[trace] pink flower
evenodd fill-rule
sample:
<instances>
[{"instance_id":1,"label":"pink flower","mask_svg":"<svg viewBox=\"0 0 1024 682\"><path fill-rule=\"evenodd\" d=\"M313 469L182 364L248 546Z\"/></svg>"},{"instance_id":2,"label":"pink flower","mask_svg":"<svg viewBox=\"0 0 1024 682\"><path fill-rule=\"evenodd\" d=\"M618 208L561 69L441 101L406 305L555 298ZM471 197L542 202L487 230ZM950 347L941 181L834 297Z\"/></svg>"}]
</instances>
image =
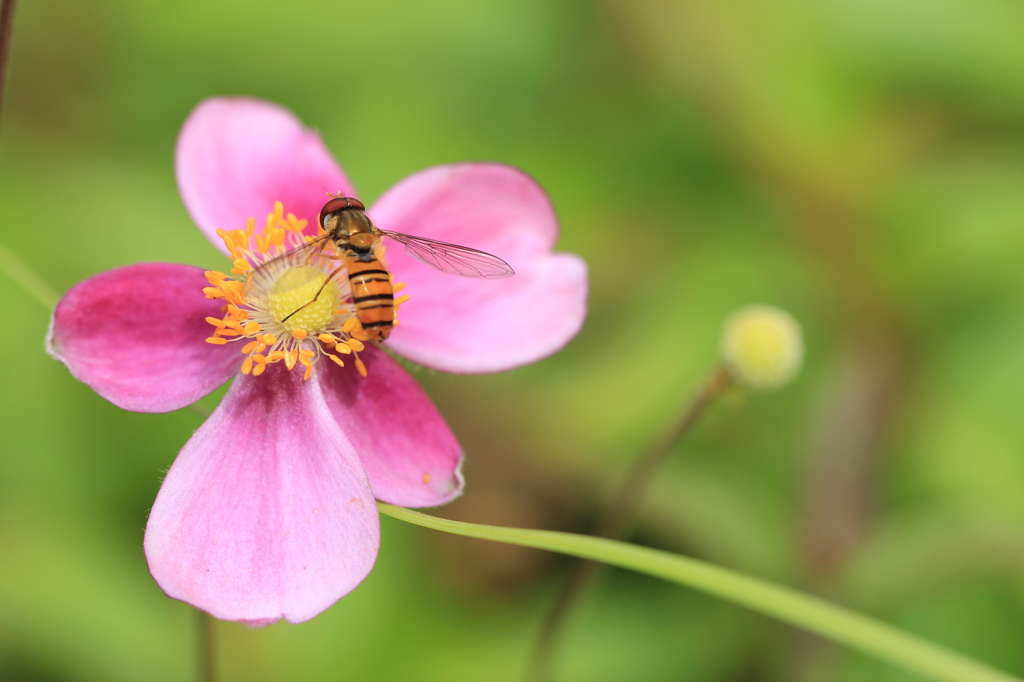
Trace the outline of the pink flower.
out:
<instances>
[{"instance_id":1,"label":"pink flower","mask_svg":"<svg viewBox=\"0 0 1024 682\"><path fill-rule=\"evenodd\" d=\"M379 548L379 521L374 499L414 508L446 503L461 493L462 449L426 395L394 360L358 335L331 328L336 340L322 345L315 335L294 340L259 371L241 365L268 346L264 359L273 358L274 339L255 331L242 356L236 343L241 325L206 343L226 309L225 300L203 296L218 277L193 266L149 262L101 273L73 287L57 305L47 340L49 350L79 379L118 406L138 412L165 412L186 406L234 376L236 380L217 409L186 444L168 472L149 517L144 544L151 573L165 592L221 618L262 626L283 617L292 622L309 620L355 587L370 571ZM411 297L386 345L412 361L444 371L468 373L501 371L534 361L560 349L579 329L585 315L586 269L577 256L552 252L558 229L549 201L533 180L514 168L494 164L468 163L427 169L406 179L385 193L367 212L381 228L473 247L500 256L515 268L516 276L492 282L437 273L392 243L385 254L389 269ZM177 145L177 176L184 202L200 229L223 251L228 251L216 232L243 229L249 217L265 215L279 201L295 216L275 219L311 236L327 190L354 197L352 186L316 134L281 107L250 99L211 99L199 105L186 122ZM347 361L339 367L346 349L365 362L365 378Z\"/></svg>"}]
</instances>

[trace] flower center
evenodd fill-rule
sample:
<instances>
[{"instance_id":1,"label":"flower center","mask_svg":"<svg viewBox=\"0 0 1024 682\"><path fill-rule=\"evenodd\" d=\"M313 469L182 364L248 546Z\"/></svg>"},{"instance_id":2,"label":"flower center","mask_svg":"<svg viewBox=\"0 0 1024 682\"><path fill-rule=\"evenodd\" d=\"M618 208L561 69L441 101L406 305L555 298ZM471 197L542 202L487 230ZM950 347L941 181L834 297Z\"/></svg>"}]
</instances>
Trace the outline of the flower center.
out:
<instances>
[{"instance_id":1,"label":"flower center","mask_svg":"<svg viewBox=\"0 0 1024 682\"><path fill-rule=\"evenodd\" d=\"M217 345L242 340L242 373L259 376L269 364L282 361L289 370L304 366L304 380L311 377L314 365L322 356L343 367L343 356L351 355L360 374L366 376L366 366L358 357L369 337L363 328L353 298L347 270L338 267L349 255L328 240L307 238L302 234L307 222L284 212L282 204L277 201L263 231L255 235L255 220L250 218L244 230L218 230L234 262L230 275L213 271L205 272L210 286L203 288L207 298L224 299L223 318L205 318L216 329L206 342ZM410 297L402 295L394 301L395 312ZM398 292L404 285L393 284L393 291Z\"/></svg>"},{"instance_id":2,"label":"flower center","mask_svg":"<svg viewBox=\"0 0 1024 682\"><path fill-rule=\"evenodd\" d=\"M275 281L268 298L269 308L276 320L289 331L299 328L309 330L325 330L333 319L340 302L340 289L336 280L326 281L329 274L314 266L301 266L288 269Z\"/></svg>"}]
</instances>

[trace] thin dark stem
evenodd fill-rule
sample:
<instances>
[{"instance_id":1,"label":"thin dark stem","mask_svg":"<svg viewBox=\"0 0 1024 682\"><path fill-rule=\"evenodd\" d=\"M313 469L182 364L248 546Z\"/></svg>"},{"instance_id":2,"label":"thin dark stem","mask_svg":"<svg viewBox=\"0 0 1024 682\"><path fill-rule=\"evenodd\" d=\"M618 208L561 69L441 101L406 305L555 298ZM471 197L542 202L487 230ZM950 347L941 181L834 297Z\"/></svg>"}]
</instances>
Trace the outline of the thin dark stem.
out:
<instances>
[{"instance_id":1,"label":"thin dark stem","mask_svg":"<svg viewBox=\"0 0 1024 682\"><path fill-rule=\"evenodd\" d=\"M15 0L0 0L0 112L2 112L10 47L13 24L14 11L16 2Z\"/></svg>"},{"instance_id":2,"label":"thin dark stem","mask_svg":"<svg viewBox=\"0 0 1024 682\"><path fill-rule=\"evenodd\" d=\"M214 632L213 634L214 620L206 611L196 609L197 617L197 682L215 682Z\"/></svg>"},{"instance_id":3,"label":"thin dark stem","mask_svg":"<svg viewBox=\"0 0 1024 682\"><path fill-rule=\"evenodd\" d=\"M629 529L642 498L659 467L705 411L730 383L725 370L718 369L708 378L703 387L680 413L676 419L647 449L637 460L596 522L592 535L619 540ZM547 614L536 643L527 676L528 682L545 682L550 679L556 652L560 643L565 624L580 595L593 579L601 565L590 561L574 560L570 565L562 588Z\"/></svg>"}]
</instances>

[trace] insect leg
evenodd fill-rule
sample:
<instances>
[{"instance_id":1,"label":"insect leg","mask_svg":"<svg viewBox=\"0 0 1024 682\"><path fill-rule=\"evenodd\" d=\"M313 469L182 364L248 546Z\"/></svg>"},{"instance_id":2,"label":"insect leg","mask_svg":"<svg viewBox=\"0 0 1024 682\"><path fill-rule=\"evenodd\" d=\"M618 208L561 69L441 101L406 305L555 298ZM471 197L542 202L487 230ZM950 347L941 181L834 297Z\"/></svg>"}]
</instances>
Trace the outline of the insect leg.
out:
<instances>
[{"instance_id":1,"label":"insect leg","mask_svg":"<svg viewBox=\"0 0 1024 682\"><path fill-rule=\"evenodd\" d=\"M312 299L308 302L297 309L281 320L282 323L284 323L293 316L302 310L316 302L319 296L330 281L340 272L345 269L346 265L342 264L331 272L324 281Z\"/></svg>"}]
</instances>

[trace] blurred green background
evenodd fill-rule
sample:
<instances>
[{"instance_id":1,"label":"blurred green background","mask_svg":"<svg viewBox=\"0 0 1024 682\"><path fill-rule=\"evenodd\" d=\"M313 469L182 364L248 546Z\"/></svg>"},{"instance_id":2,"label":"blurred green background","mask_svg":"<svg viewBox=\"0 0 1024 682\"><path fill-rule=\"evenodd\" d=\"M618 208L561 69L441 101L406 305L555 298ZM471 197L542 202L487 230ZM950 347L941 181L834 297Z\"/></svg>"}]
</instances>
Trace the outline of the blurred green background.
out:
<instances>
[{"instance_id":1,"label":"blurred green background","mask_svg":"<svg viewBox=\"0 0 1024 682\"><path fill-rule=\"evenodd\" d=\"M806 369L794 385L774 395L727 395L673 458L649 496L634 540L718 563L826 596L1021 675L1024 671L1024 268L1024 4L1002 0L743 0L404 2L20 1L0 141L0 239L59 292L104 269L150 259L222 268L224 261L191 224L174 186L173 151L178 128L192 107L208 96L246 94L282 103L320 131L366 200L424 166L467 160L492 160L522 166L549 191L563 224L560 248L582 254L592 267L590 314L583 332L563 352L536 365L493 377L418 373L468 451L466 495L437 513L467 521L582 531L631 460L713 368L720 322L740 305L756 302L785 306L804 324L808 350ZM23 681L188 680L193 673L195 616L189 607L166 598L147 574L141 543L145 520L163 473L201 420L190 411L155 416L121 412L91 392L42 351L49 312L0 273L0 299L7 324L0 343L0 679ZM251 630L229 622L215 625L223 681L365 679L453 682L521 680L538 627L565 570L560 557L435 533L384 518L382 549L375 570L360 588L310 623ZM559 668L561 681L832 681L916 679L808 635L692 591L609 570L575 614ZM647 273L620 276L623 257L647 261Z\"/></svg>"}]
</instances>

